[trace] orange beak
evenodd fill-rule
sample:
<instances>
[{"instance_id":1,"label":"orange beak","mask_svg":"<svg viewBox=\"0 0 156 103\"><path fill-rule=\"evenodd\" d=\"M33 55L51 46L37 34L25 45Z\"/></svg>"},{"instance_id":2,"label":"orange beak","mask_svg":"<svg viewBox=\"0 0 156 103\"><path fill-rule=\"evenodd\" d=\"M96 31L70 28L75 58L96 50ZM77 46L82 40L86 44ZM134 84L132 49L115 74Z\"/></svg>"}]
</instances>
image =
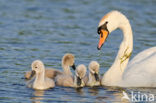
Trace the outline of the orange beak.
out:
<instances>
[{"instance_id":1,"label":"orange beak","mask_svg":"<svg viewBox=\"0 0 156 103\"><path fill-rule=\"evenodd\" d=\"M108 35L108 31L104 30L101 30L99 43L97 49L100 50L106 39Z\"/></svg>"}]
</instances>

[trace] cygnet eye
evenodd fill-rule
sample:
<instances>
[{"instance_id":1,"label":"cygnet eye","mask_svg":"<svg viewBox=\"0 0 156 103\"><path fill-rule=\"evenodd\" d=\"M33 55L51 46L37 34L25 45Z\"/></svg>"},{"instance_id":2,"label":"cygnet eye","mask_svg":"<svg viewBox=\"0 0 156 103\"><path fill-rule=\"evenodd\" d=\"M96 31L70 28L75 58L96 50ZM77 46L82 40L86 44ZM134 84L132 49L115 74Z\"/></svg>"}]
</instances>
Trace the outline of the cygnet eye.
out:
<instances>
[{"instance_id":1,"label":"cygnet eye","mask_svg":"<svg viewBox=\"0 0 156 103\"><path fill-rule=\"evenodd\" d=\"M34 67L37 68L37 67L38 66Z\"/></svg>"}]
</instances>

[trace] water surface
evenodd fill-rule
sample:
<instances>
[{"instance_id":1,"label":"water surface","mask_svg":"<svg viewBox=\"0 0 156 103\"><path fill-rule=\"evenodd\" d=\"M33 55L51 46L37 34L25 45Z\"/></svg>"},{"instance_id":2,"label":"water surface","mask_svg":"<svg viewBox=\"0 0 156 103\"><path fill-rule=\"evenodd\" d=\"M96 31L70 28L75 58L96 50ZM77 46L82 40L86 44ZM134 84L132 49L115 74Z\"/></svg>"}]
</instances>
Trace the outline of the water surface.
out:
<instances>
[{"instance_id":1,"label":"water surface","mask_svg":"<svg viewBox=\"0 0 156 103\"><path fill-rule=\"evenodd\" d=\"M87 87L80 89L67 88L61 87L57 87L44 91L36 91L32 89L26 87L25 82L23 78L25 72L31 69L31 64L33 60L39 59L43 61L47 67L52 67L61 70L61 59L64 54L69 52L74 54L76 58L76 63L77 65L82 63L88 66L88 64L91 60L95 60L99 62L101 67L100 70L100 74L103 74L110 67L113 62L115 57L118 50L118 47L122 39L122 32L119 30L112 32L109 36L101 51L97 51L97 45L99 37L96 32L99 20L101 19L103 15L112 10L118 10L125 14L130 21L133 30L134 40L134 49L132 57L134 57L136 54L145 49L156 45L156 12L156 1L154 0L84 0L0 0L0 87L0 103L33 103L70 102L86 102L90 103L93 102L100 102L107 103L116 102L116 103L121 101L122 93L123 90L130 94L131 91L137 92L150 93L156 95L156 88L124 88L102 87L91 88Z\"/></svg>"}]
</instances>

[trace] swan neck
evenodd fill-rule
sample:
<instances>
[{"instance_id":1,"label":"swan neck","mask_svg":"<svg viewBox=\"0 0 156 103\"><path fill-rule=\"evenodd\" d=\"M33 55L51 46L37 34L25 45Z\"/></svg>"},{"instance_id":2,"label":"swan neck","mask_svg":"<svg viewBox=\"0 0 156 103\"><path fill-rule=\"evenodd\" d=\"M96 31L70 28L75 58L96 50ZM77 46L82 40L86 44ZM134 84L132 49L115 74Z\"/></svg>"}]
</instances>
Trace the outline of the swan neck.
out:
<instances>
[{"instance_id":1,"label":"swan neck","mask_svg":"<svg viewBox=\"0 0 156 103\"><path fill-rule=\"evenodd\" d=\"M45 79L45 69L44 71L36 74L35 84L40 84L44 83Z\"/></svg>"},{"instance_id":2,"label":"swan neck","mask_svg":"<svg viewBox=\"0 0 156 103\"><path fill-rule=\"evenodd\" d=\"M63 65L63 69L65 74L68 75L72 75L70 68L68 65Z\"/></svg>"},{"instance_id":3,"label":"swan neck","mask_svg":"<svg viewBox=\"0 0 156 103\"><path fill-rule=\"evenodd\" d=\"M118 65L118 69L119 67L122 74L123 73L125 69L126 68L130 57L133 49L133 36L131 27L129 22L127 18L126 19L126 20L122 22L125 22L121 24L119 28L122 30L123 34L123 40L121 44L120 45L119 51L115 60L115 65Z\"/></svg>"},{"instance_id":4,"label":"swan neck","mask_svg":"<svg viewBox=\"0 0 156 103\"><path fill-rule=\"evenodd\" d=\"M117 55L113 64L110 68L105 74L103 78L104 79L102 84L114 85L115 86L119 84L121 82L123 73L125 69L126 68L130 57L133 49L133 39L132 30L129 22L127 18L125 17L120 19L122 20L119 26L117 27L122 30L123 34L123 39L121 45L120 43L120 47Z\"/></svg>"},{"instance_id":5,"label":"swan neck","mask_svg":"<svg viewBox=\"0 0 156 103\"><path fill-rule=\"evenodd\" d=\"M95 75L89 72L89 81L95 82L96 81L94 76Z\"/></svg>"}]
</instances>

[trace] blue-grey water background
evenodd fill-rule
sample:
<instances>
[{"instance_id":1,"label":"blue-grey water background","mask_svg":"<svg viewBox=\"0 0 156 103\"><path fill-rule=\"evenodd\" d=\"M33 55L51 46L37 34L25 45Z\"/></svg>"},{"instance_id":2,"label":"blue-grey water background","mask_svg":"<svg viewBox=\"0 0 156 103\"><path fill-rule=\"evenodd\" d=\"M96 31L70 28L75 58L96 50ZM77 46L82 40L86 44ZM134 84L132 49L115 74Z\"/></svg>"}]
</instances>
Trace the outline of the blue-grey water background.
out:
<instances>
[{"instance_id":1,"label":"blue-grey water background","mask_svg":"<svg viewBox=\"0 0 156 103\"><path fill-rule=\"evenodd\" d=\"M134 38L134 47L133 54L131 58L141 51L145 49L156 45L156 0L0 0L0 103L40 103L63 102L83 102L87 103L95 102L112 103L110 102L120 103L122 95L123 90L130 94L130 91L156 94L156 88L123 88L103 87L99 87L93 88L85 87L79 90L72 88L57 87L44 91L36 91L30 88L27 88L25 84L26 83L23 77L25 72L31 69L31 64L33 60L39 59L44 62L46 67L50 67L55 68L62 70L61 65L61 60L62 56L66 53L73 53L76 58L76 65L83 63L87 66L91 60L95 60L99 62L101 67L100 70L100 74L103 74L110 67L114 60L119 46L122 39L122 32L119 30L112 32L109 36L101 51L97 51L97 46L99 37L97 34L97 27L100 20L106 13L112 10L118 10L125 14L130 21L133 30Z\"/></svg>"}]
</instances>

